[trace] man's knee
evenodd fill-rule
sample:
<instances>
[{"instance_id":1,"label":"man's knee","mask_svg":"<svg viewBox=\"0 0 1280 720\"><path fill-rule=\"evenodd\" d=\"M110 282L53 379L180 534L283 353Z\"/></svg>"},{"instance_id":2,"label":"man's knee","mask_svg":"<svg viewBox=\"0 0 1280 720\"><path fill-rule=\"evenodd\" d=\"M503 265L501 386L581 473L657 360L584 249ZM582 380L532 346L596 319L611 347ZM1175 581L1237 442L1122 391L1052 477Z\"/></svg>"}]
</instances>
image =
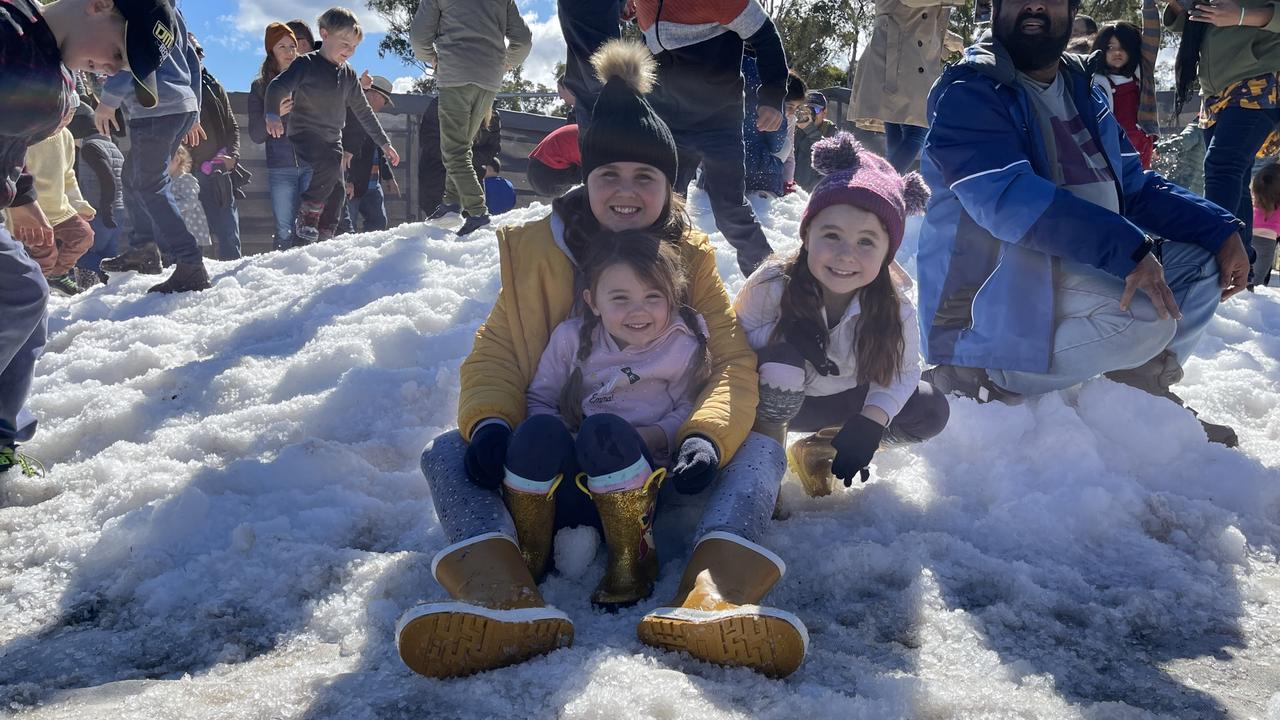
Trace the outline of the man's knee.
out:
<instances>
[{"instance_id":1,"label":"man's knee","mask_svg":"<svg viewBox=\"0 0 1280 720\"><path fill-rule=\"evenodd\" d=\"M429 480L432 476L429 468L439 467L443 463L455 458L460 461L467 445L459 430L455 429L446 432L433 439L426 447L421 455L420 466L424 474Z\"/></svg>"}]
</instances>

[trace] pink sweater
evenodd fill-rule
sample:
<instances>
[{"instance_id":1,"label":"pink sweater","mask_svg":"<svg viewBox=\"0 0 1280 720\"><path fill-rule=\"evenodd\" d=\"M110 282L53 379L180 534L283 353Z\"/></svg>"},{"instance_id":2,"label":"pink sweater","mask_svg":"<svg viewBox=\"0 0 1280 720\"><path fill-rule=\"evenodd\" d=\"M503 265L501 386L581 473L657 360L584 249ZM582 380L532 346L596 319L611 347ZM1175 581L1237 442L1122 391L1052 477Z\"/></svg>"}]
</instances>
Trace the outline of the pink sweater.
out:
<instances>
[{"instance_id":1,"label":"pink sweater","mask_svg":"<svg viewBox=\"0 0 1280 720\"><path fill-rule=\"evenodd\" d=\"M1280 209L1274 210L1270 212L1265 211L1260 208L1255 206L1253 220L1253 234L1274 238L1280 235ZM1268 232L1259 232L1261 229Z\"/></svg>"},{"instance_id":2,"label":"pink sweater","mask_svg":"<svg viewBox=\"0 0 1280 720\"><path fill-rule=\"evenodd\" d=\"M583 364L583 417L606 412L615 414L637 427L656 426L666 434L667 452L655 451L654 463L667 464L671 448L676 447L676 432L692 413L695 388L693 375L698 351L698 341L693 331L678 316L660 336L648 344L620 349L603 327L598 325L594 333L591 354ZM576 365L582 317L572 317L562 322L554 329L527 392L528 415L559 414L559 398Z\"/></svg>"}]
</instances>

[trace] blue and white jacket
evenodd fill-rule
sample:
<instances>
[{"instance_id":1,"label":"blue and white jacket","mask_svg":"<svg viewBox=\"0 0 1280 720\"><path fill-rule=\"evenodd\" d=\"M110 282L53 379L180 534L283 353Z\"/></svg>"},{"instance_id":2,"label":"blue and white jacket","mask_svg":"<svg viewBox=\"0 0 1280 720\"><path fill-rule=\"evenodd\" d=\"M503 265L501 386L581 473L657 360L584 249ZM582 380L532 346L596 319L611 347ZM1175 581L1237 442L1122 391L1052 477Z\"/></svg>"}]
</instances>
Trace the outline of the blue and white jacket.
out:
<instances>
[{"instance_id":1,"label":"blue and white jacket","mask_svg":"<svg viewBox=\"0 0 1280 720\"><path fill-rule=\"evenodd\" d=\"M925 356L930 363L1033 372L1048 372L1053 343L1055 258L1079 261L1124 279L1136 266L1146 241L1144 231L1171 240L1195 243L1215 253L1240 225L1229 212L1143 168L1137 154L1111 112L1102 91L1093 86L1082 57L1065 54L1060 68L1081 119L1102 150L1116 179L1121 212L1116 214L1054 185L1040 128L1008 53L999 44L985 40L967 49L959 62L947 67L930 92L927 111L931 124L920 168L932 191L918 246L919 315Z\"/></svg>"}]
</instances>

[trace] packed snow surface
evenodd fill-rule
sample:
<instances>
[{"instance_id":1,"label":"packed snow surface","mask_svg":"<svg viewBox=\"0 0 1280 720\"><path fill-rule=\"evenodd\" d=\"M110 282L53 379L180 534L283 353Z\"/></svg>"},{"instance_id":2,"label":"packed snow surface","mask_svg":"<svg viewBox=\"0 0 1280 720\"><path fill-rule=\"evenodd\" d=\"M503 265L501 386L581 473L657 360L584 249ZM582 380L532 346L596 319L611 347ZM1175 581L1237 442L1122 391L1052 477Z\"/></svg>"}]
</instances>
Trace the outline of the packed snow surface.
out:
<instances>
[{"instance_id":1,"label":"packed snow surface","mask_svg":"<svg viewBox=\"0 0 1280 720\"><path fill-rule=\"evenodd\" d=\"M545 596L577 623L575 646L522 665L456 681L425 680L401 666L393 646L397 618L420 601L446 598L430 576L430 557L446 544L417 464L423 445L455 423L459 366L499 289L498 258L492 230L454 239L455 220L351 236L299 250L210 265L214 288L198 294L146 295L152 277L124 275L76 298L53 300L50 343L39 365L31 405L42 421L39 436L25 448L51 467L44 479L5 478L0 507L0 712L24 718L608 718L1259 718L1280 719L1280 291L1265 290L1225 304L1188 367L1181 392L1204 416L1239 429L1238 451L1208 444L1193 417L1167 402L1103 380L1014 407L955 400L949 429L921 447L878 454L870 484L808 500L792 477L783 486L783 513L763 542L787 560L789 572L767 601L802 618L811 633L810 657L798 673L781 682L647 648L634 635L638 618L674 593L697 507L669 513L661 581L652 602L612 615L594 611L588 601L605 562L590 533L563 532L557 556L568 571L545 582ZM802 196L756 204L776 249L794 250ZM743 284L731 251L716 233L720 269L732 293ZM508 225L534 220L548 211L538 205L503 216ZM704 198L694 195L696 223L714 232Z\"/></svg>"}]
</instances>

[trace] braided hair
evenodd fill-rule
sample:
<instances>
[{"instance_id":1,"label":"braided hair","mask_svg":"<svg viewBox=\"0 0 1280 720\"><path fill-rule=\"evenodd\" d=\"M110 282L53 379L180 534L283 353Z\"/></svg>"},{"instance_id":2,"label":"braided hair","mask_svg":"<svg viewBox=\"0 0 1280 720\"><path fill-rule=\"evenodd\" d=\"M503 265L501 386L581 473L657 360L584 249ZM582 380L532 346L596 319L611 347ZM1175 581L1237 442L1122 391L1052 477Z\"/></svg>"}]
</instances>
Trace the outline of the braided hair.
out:
<instances>
[{"instance_id":1,"label":"braided hair","mask_svg":"<svg viewBox=\"0 0 1280 720\"><path fill-rule=\"evenodd\" d=\"M688 304L688 274L678 246L664 239L664 233L650 229L624 231L617 233L602 233L590 242L582 269L585 279L585 288L595 296L599 281L606 270L617 265L626 265L645 283L660 291L674 310L695 335L699 348L688 371L695 377L695 386L700 386L708 379L710 371L710 355L707 338L695 310ZM560 396L559 412L569 426L576 429L583 419L583 366L593 351L593 338L601 318L589 309L584 309L579 335L579 348L575 358L574 369Z\"/></svg>"}]
</instances>

